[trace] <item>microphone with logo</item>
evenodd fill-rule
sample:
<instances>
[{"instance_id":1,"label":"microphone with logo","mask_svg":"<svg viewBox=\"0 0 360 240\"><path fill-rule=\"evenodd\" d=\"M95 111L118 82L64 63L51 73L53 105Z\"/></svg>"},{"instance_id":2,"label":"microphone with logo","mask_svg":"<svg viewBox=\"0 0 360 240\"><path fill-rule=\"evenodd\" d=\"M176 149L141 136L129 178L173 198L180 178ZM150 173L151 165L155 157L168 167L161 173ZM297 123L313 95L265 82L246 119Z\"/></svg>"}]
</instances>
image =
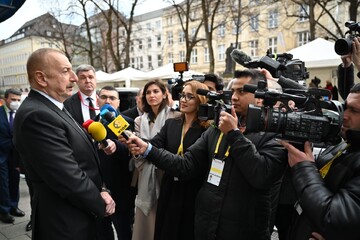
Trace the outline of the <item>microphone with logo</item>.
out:
<instances>
[{"instance_id":1,"label":"microphone with logo","mask_svg":"<svg viewBox=\"0 0 360 240\"><path fill-rule=\"evenodd\" d=\"M99 142L106 147L108 146L108 142L106 140L107 132L104 126L99 122L93 121L92 119L88 119L90 120L85 121L82 125L87 131L95 141Z\"/></svg>"},{"instance_id":2,"label":"microphone with logo","mask_svg":"<svg viewBox=\"0 0 360 240\"><path fill-rule=\"evenodd\" d=\"M129 139L129 135L124 131L129 127L129 123L120 115L116 116L114 112L110 112L108 109L104 109L100 112L100 116L107 122L107 127L117 136L121 135L127 140Z\"/></svg>"}]
</instances>

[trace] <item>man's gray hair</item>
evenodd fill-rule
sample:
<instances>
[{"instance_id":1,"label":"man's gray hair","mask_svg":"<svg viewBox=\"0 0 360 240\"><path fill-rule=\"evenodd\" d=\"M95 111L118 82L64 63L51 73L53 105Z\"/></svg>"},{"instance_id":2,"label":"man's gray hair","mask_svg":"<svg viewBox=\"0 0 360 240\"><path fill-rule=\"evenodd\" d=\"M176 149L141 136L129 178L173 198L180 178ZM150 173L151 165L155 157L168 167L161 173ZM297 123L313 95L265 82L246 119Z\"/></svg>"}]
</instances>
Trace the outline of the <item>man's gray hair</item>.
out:
<instances>
[{"instance_id":1,"label":"man's gray hair","mask_svg":"<svg viewBox=\"0 0 360 240\"><path fill-rule=\"evenodd\" d=\"M75 71L75 72L77 76L79 72L84 71L88 71L92 70L95 74L96 73L95 68L92 66L88 64L82 64L78 66Z\"/></svg>"}]
</instances>

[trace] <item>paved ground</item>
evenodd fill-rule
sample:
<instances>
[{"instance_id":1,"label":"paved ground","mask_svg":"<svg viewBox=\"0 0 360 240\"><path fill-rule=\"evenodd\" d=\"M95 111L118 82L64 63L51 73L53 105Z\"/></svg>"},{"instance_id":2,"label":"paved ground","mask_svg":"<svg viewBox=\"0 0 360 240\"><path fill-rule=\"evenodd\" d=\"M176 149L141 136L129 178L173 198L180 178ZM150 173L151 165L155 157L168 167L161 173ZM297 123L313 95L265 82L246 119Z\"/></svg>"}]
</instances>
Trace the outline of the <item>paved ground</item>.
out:
<instances>
[{"instance_id":1,"label":"paved ground","mask_svg":"<svg viewBox=\"0 0 360 240\"><path fill-rule=\"evenodd\" d=\"M26 184L25 179L21 178L20 181L20 197L19 208L24 211L25 211L26 215L27 216L19 218L17 217L15 218L15 222L12 224L5 224L1 222L0 223L0 240L27 240L31 239L31 232L27 232L26 233L25 228L30 218L30 199L27 185ZM277 234L275 231L272 236L271 240L278 240Z\"/></svg>"}]
</instances>

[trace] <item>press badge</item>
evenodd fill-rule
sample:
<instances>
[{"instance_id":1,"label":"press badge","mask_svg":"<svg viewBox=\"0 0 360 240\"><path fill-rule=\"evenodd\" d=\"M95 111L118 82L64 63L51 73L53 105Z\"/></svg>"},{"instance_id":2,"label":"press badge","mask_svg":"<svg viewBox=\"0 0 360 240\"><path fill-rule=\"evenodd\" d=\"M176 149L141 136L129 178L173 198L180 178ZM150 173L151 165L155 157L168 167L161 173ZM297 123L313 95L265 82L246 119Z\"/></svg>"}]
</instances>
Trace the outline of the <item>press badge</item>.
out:
<instances>
[{"instance_id":1,"label":"press badge","mask_svg":"<svg viewBox=\"0 0 360 240\"><path fill-rule=\"evenodd\" d=\"M215 158L213 158L209 175L208 176L207 182L212 184L216 186L219 186L223 171L224 167L225 161L220 160Z\"/></svg>"}]
</instances>

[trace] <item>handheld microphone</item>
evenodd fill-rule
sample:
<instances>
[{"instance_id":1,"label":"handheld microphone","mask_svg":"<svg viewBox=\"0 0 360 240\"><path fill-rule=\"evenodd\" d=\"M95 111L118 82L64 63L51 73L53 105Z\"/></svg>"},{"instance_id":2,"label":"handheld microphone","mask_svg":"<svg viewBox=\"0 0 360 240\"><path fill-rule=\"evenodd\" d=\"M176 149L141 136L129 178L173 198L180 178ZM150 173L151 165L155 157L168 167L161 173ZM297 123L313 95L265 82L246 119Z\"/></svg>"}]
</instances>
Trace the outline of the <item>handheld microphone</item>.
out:
<instances>
[{"instance_id":1,"label":"handheld microphone","mask_svg":"<svg viewBox=\"0 0 360 240\"><path fill-rule=\"evenodd\" d=\"M114 114L106 109L104 109L100 114L102 118L106 120L108 123L107 127L117 136L122 135L127 141L129 138L129 137L127 133L124 131L129 127L129 123L120 115L119 114L116 118Z\"/></svg>"},{"instance_id":2,"label":"handheld microphone","mask_svg":"<svg viewBox=\"0 0 360 240\"><path fill-rule=\"evenodd\" d=\"M107 132L104 126L99 122L92 122L88 127L88 133L91 135L93 139L99 142L105 146L106 148L108 145L108 143L105 138L106 138Z\"/></svg>"},{"instance_id":3,"label":"handheld microphone","mask_svg":"<svg viewBox=\"0 0 360 240\"><path fill-rule=\"evenodd\" d=\"M114 114L115 118L116 117L118 116L118 112L117 111L114 107L109 104L106 104L102 106L100 110L100 116L102 116L101 112L102 113L104 110L106 113L106 110Z\"/></svg>"},{"instance_id":4,"label":"handheld microphone","mask_svg":"<svg viewBox=\"0 0 360 240\"><path fill-rule=\"evenodd\" d=\"M241 51L238 49L234 49L230 54L231 57L234 62L243 66L245 66L249 61L250 63L251 59L247 54L242 51Z\"/></svg>"},{"instance_id":5,"label":"handheld microphone","mask_svg":"<svg viewBox=\"0 0 360 240\"><path fill-rule=\"evenodd\" d=\"M86 131L88 131L88 127L91 126L89 125L95 121L91 119L89 119L83 123L82 126L85 130L86 128Z\"/></svg>"}]
</instances>

